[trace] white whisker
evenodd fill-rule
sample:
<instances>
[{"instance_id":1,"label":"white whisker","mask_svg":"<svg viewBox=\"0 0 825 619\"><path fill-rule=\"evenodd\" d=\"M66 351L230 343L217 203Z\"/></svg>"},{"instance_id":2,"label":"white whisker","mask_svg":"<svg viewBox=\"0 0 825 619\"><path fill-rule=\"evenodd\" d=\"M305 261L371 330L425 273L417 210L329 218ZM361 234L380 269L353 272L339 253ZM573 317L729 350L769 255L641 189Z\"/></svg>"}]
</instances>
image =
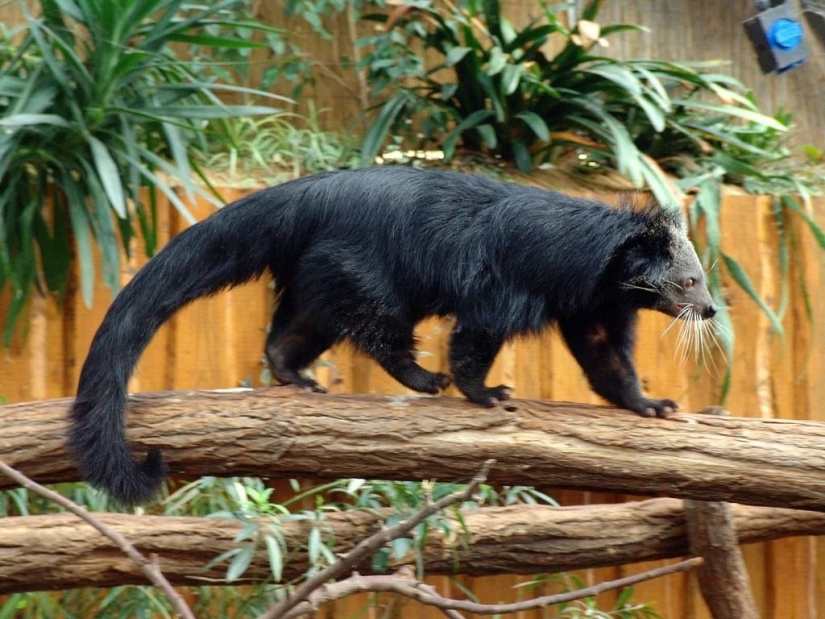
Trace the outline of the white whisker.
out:
<instances>
[{"instance_id":1,"label":"white whisker","mask_svg":"<svg viewBox=\"0 0 825 619\"><path fill-rule=\"evenodd\" d=\"M721 355L726 365L729 367L730 363L723 347L717 336L717 331L724 333L727 328L720 325L722 323L710 322L708 333L714 345Z\"/></svg>"},{"instance_id":2,"label":"white whisker","mask_svg":"<svg viewBox=\"0 0 825 619\"><path fill-rule=\"evenodd\" d=\"M652 286L644 286L636 284L628 283L624 283L620 285L625 289L630 290L640 290L655 293L659 293L659 290L658 290Z\"/></svg>"},{"instance_id":3,"label":"white whisker","mask_svg":"<svg viewBox=\"0 0 825 619\"><path fill-rule=\"evenodd\" d=\"M720 368L716 361L717 351L726 366L730 364L719 337L727 335L728 328L723 324L710 319L703 319L693 303L684 307L673 319L662 333L662 337L673 329L674 325L679 324L674 353L681 367L685 365L691 356L695 357L714 376L718 375Z\"/></svg>"}]
</instances>

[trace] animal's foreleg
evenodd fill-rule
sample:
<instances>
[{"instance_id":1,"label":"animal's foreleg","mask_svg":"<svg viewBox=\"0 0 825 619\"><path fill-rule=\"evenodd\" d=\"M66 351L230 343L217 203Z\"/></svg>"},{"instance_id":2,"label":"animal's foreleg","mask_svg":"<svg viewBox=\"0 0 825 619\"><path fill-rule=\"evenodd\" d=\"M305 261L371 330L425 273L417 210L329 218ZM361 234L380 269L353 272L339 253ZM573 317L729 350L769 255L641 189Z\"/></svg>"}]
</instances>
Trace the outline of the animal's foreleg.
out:
<instances>
[{"instance_id":1,"label":"animal's foreleg","mask_svg":"<svg viewBox=\"0 0 825 619\"><path fill-rule=\"evenodd\" d=\"M643 395L632 359L635 329L635 320L633 316L623 317L619 316L608 320L569 320L559 321L561 332L570 350L584 371L593 390L611 403L633 411L643 416L667 416L679 407L673 400L648 398Z\"/></svg>"}]
</instances>

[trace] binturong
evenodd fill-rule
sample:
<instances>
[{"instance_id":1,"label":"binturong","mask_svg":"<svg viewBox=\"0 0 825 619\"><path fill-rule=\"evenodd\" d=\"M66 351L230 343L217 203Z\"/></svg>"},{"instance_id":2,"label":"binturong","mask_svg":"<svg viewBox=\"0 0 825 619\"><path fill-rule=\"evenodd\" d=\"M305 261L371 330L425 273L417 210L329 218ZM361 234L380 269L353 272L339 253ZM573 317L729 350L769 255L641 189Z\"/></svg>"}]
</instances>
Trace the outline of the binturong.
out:
<instances>
[{"instance_id":1,"label":"binturong","mask_svg":"<svg viewBox=\"0 0 825 619\"><path fill-rule=\"evenodd\" d=\"M517 335L537 334L555 323L595 392L612 404L648 416L664 416L678 408L674 401L643 396L632 358L638 309L652 309L694 323L713 317L717 310L706 286L704 274L679 212L653 204L640 208L606 204L531 187L496 182L481 176L398 167L384 167L332 172L298 179L246 196L179 234L143 267L115 299L96 334L81 373L68 440L84 478L125 506L145 502L156 492L168 468L155 449L141 463L134 460L124 435L127 383L145 347L162 324L189 302L270 273L274 278L278 302L264 350L275 379L320 393L324 389L300 372L335 343L347 341L377 361L398 382L415 391L436 394L452 382L472 402L488 407L511 396L508 386L487 386L484 381L502 344ZM450 375L427 371L416 362L414 326L429 315L455 317L449 348Z\"/></svg>"}]
</instances>

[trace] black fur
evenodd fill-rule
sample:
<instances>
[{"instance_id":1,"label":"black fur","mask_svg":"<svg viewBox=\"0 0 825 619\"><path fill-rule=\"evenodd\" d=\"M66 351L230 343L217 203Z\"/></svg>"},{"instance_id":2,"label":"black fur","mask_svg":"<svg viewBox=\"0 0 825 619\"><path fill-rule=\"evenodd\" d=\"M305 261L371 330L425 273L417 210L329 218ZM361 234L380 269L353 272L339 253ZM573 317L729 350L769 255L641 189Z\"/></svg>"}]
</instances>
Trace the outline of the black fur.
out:
<instances>
[{"instance_id":1,"label":"black fur","mask_svg":"<svg viewBox=\"0 0 825 619\"><path fill-rule=\"evenodd\" d=\"M470 400L489 406L509 395L507 387L486 388L484 380L502 343L516 334L538 332L555 321L596 392L612 403L642 413L676 407L671 400L648 400L641 393L632 360L636 310L662 304L654 287L671 265L670 241L679 219L659 208L611 208L598 202L513 184L500 184L480 176L399 168L371 168L329 173L296 180L247 196L179 234L138 273L115 299L95 337L81 374L69 440L84 478L127 505L150 499L166 471L156 450L141 464L134 463L124 436L127 382L142 352L159 326L189 301L261 276L267 269L275 277L279 302L265 350L274 375L281 381L321 391L319 385L298 373L338 340L348 340L378 361L396 380L419 392L437 393L450 382L447 376L422 369L415 361L413 327L424 317L454 315L457 320L450 347L451 379ZM623 285L630 282L646 282L647 290Z\"/></svg>"}]
</instances>

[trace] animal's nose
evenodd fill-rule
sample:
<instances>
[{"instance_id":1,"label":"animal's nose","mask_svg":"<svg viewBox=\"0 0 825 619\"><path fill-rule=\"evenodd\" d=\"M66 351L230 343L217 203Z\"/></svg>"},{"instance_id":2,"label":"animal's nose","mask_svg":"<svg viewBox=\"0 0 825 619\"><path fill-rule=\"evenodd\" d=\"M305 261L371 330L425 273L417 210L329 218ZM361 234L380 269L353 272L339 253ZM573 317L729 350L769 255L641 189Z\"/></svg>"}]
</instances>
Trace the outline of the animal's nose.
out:
<instances>
[{"instance_id":1,"label":"animal's nose","mask_svg":"<svg viewBox=\"0 0 825 619\"><path fill-rule=\"evenodd\" d=\"M711 301L706 307L703 313L703 318L708 319L713 318L717 313L717 307Z\"/></svg>"}]
</instances>

